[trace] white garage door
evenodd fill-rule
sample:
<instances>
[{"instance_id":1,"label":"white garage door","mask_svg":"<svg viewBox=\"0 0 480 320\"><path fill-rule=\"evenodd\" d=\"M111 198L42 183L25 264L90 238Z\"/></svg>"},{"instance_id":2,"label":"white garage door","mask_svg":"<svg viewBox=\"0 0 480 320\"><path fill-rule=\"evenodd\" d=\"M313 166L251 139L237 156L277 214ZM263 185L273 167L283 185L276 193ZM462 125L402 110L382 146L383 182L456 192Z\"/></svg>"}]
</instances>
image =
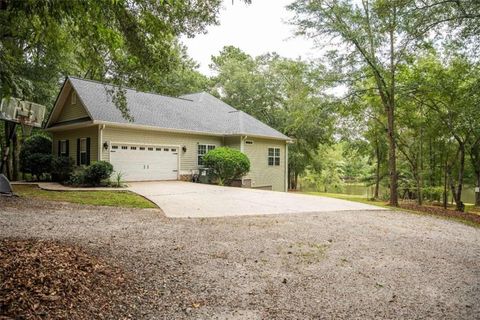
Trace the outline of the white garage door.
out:
<instances>
[{"instance_id":1,"label":"white garage door","mask_svg":"<svg viewBox=\"0 0 480 320\"><path fill-rule=\"evenodd\" d=\"M178 171L178 147L162 146L128 145L112 143L110 153L110 162L113 166L115 171L123 173L123 180L128 181L168 180L176 180Z\"/></svg>"}]
</instances>

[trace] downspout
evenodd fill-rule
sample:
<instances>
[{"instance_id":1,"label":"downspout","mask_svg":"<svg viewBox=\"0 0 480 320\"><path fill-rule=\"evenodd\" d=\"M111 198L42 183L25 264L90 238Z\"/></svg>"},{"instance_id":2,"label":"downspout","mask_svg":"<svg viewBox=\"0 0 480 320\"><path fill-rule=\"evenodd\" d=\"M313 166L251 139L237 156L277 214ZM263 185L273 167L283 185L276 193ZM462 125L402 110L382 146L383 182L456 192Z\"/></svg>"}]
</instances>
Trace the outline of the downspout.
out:
<instances>
[{"instance_id":1,"label":"downspout","mask_svg":"<svg viewBox=\"0 0 480 320\"><path fill-rule=\"evenodd\" d=\"M240 150L243 154L244 152L244 139L248 138L246 137L248 136L242 137L244 136L240 136ZM242 188L245 184L244 183L244 178L242 175L241 182Z\"/></svg>"},{"instance_id":2,"label":"downspout","mask_svg":"<svg viewBox=\"0 0 480 320\"><path fill-rule=\"evenodd\" d=\"M105 124L101 124L103 125L99 125L98 138L98 161L100 161L102 160L103 144L103 129L105 128Z\"/></svg>"},{"instance_id":3,"label":"downspout","mask_svg":"<svg viewBox=\"0 0 480 320\"><path fill-rule=\"evenodd\" d=\"M285 142L285 192L288 192L288 158L288 142Z\"/></svg>"}]
</instances>

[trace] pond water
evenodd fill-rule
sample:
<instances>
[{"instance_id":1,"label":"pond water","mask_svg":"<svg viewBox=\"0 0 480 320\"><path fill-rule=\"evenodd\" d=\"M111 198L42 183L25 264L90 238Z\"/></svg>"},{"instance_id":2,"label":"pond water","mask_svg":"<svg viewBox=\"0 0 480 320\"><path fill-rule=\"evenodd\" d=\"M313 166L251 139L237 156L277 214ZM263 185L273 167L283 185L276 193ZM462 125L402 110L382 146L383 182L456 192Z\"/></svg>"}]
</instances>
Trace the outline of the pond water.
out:
<instances>
[{"instance_id":1,"label":"pond water","mask_svg":"<svg viewBox=\"0 0 480 320\"><path fill-rule=\"evenodd\" d=\"M365 196L365 198L369 198L373 196L374 190L374 186L367 186L360 184L344 184L336 188L332 187L327 188L328 192L345 194L350 195L354 195ZM475 201L475 192L474 187L464 186L462 193L462 202L467 203L473 204ZM311 191L323 192L325 191L323 187L319 189L314 186L306 185L301 185L301 190L306 192ZM380 188L380 196L384 195L388 189L382 186ZM449 192L449 201L452 201L451 192Z\"/></svg>"}]
</instances>

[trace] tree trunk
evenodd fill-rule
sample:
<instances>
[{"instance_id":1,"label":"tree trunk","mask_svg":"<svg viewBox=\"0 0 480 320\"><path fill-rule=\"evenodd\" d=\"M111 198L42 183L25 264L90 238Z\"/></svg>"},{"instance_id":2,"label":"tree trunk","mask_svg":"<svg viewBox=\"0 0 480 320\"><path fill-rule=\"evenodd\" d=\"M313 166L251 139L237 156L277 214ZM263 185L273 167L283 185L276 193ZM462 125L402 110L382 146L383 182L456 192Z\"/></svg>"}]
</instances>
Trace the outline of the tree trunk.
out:
<instances>
[{"instance_id":1,"label":"tree trunk","mask_svg":"<svg viewBox=\"0 0 480 320\"><path fill-rule=\"evenodd\" d=\"M18 181L19 179L19 170L20 172L19 163L20 144L19 142L18 135L15 133L12 140L12 180L14 181Z\"/></svg>"},{"instance_id":2,"label":"tree trunk","mask_svg":"<svg viewBox=\"0 0 480 320\"><path fill-rule=\"evenodd\" d=\"M472 146L470 150L470 155L471 163L475 173L476 179L476 186L479 190L480 191L480 138L477 139L477 140ZM475 205L476 207L480 207L480 192L477 192L475 194Z\"/></svg>"},{"instance_id":3,"label":"tree trunk","mask_svg":"<svg viewBox=\"0 0 480 320\"><path fill-rule=\"evenodd\" d=\"M396 163L396 145L394 133L394 111L393 107L389 107L387 111L388 124L388 128L387 132L388 134L389 150L389 167L390 189L390 202L389 202L391 206L398 206L397 174Z\"/></svg>"},{"instance_id":4,"label":"tree trunk","mask_svg":"<svg viewBox=\"0 0 480 320\"><path fill-rule=\"evenodd\" d=\"M460 147L460 159L458 175L458 184L455 197L456 209L458 211L464 212L464 205L461 199L463 184L464 173L465 163L465 144L461 143L459 147Z\"/></svg>"},{"instance_id":5,"label":"tree trunk","mask_svg":"<svg viewBox=\"0 0 480 320\"><path fill-rule=\"evenodd\" d=\"M463 179L465 168L465 143L458 141L459 146L458 147L458 154L460 158L458 166L458 179L456 188L451 174L450 177L450 188L452 191L452 196L456 206L455 210L463 212L465 210L465 206L462 201L462 197Z\"/></svg>"},{"instance_id":6,"label":"tree trunk","mask_svg":"<svg viewBox=\"0 0 480 320\"><path fill-rule=\"evenodd\" d=\"M423 186L424 182L423 175L424 170L423 165L423 131L424 130L420 129L420 144L419 157L418 155L419 160L419 164L418 181L417 185L418 185L417 195L418 199L417 201L419 205L423 205Z\"/></svg>"},{"instance_id":7,"label":"tree trunk","mask_svg":"<svg viewBox=\"0 0 480 320\"><path fill-rule=\"evenodd\" d=\"M477 185L476 185L479 190L479 192L476 192L475 195L475 205L476 207L480 207L480 171L478 171L476 172L477 178Z\"/></svg>"},{"instance_id":8,"label":"tree trunk","mask_svg":"<svg viewBox=\"0 0 480 320\"><path fill-rule=\"evenodd\" d=\"M396 81L395 77L396 71L395 60L394 33L396 26L396 7L394 4L392 14L392 24L390 28L390 86L387 113L387 129L389 145L389 163L390 185L390 205L398 207L398 181L396 163L396 152L395 129L394 123L395 113L395 109Z\"/></svg>"},{"instance_id":9,"label":"tree trunk","mask_svg":"<svg viewBox=\"0 0 480 320\"><path fill-rule=\"evenodd\" d=\"M448 158L449 157L445 156L444 176L444 183L443 202L443 208L446 209L447 209L448 201L448 194L447 190L448 186Z\"/></svg>"},{"instance_id":10,"label":"tree trunk","mask_svg":"<svg viewBox=\"0 0 480 320\"><path fill-rule=\"evenodd\" d=\"M377 140L375 152L376 156L376 161L375 180L375 186L373 199L377 199L379 198L379 194L380 174L380 161L381 163L380 156L380 149L378 141Z\"/></svg>"}]
</instances>

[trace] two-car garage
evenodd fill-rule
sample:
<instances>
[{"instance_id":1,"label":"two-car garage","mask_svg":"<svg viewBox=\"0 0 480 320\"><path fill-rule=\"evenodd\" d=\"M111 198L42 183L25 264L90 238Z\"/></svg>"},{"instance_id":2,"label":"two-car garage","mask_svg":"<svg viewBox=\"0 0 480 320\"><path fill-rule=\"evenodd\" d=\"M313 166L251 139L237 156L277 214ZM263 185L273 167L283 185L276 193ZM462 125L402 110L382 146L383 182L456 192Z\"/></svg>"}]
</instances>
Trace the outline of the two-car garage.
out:
<instances>
[{"instance_id":1,"label":"two-car garage","mask_svg":"<svg viewBox=\"0 0 480 320\"><path fill-rule=\"evenodd\" d=\"M110 149L110 163L113 165L115 172L120 172L124 181L142 181L165 180L177 180L179 167L179 149L175 146L153 145L137 145L130 144L112 143Z\"/></svg>"}]
</instances>

